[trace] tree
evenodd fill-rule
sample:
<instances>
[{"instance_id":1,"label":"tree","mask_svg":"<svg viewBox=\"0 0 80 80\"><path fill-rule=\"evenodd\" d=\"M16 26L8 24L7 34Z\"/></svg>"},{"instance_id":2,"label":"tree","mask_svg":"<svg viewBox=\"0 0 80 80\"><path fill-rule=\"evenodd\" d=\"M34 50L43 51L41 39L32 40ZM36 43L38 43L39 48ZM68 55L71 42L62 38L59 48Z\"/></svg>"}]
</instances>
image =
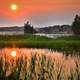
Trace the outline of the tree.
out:
<instances>
[{"instance_id":1,"label":"tree","mask_svg":"<svg viewBox=\"0 0 80 80\"><path fill-rule=\"evenodd\" d=\"M31 25L28 20L27 23L24 24L24 33L36 33L36 31L33 27L32 25L31 27Z\"/></svg>"},{"instance_id":2,"label":"tree","mask_svg":"<svg viewBox=\"0 0 80 80\"><path fill-rule=\"evenodd\" d=\"M80 35L80 16L76 15L74 19L74 22L72 24L72 28L74 35Z\"/></svg>"}]
</instances>

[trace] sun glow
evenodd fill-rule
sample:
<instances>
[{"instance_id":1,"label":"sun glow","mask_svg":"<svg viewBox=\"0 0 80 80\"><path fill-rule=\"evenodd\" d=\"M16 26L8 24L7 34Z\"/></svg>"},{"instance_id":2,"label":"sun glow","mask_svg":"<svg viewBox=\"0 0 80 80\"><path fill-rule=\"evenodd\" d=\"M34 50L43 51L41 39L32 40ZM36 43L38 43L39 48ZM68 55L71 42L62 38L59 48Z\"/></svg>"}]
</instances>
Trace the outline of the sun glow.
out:
<instances>
[{"instance_id":1,"label":"sun glow","mask_svg":"<svg viewBox=\"0 0 80 80\"><path fill-rule=\"evenodd\" d=\"M17 4L11 4L10 8L12 9L10 10L16 11L18 7Z\"/></svg>"},{"instance_id":2,"label":"sun glow","mask_svg":"<svg viewBox=\"0 0 80 80\"><path fill-rule=\"evenodd\" d=\"M11 54L11 56L16 57L16 51L12 51Z\"/></svg>"}]
</instances>

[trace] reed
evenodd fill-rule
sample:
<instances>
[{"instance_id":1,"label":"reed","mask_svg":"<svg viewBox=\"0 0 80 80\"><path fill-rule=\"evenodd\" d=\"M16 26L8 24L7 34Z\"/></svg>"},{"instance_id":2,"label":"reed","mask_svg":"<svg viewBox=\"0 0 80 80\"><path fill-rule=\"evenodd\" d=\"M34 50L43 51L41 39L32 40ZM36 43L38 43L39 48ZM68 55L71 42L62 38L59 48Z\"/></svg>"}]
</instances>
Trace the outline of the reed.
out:
<instances>
[{"instance_id":1,"label":"reed","mask_svg":"<svg viewBox=\"0 0 80 80\"><path fill-rule=\"evenodd\" d=\"M5 48L1 51L0 52L0 76L0 80L63 80L61 79L66 80L80 80L80 56L78 55L70 55L66 56L65 54L59 52L55 52L51 50L43 49L26 49L28 48L14 49L17 51L17 55L16 57L12 57L10 54L10 53L12 49L13 48L9 49L11 48L5 49Z\"/></svg>"}]
</instances>

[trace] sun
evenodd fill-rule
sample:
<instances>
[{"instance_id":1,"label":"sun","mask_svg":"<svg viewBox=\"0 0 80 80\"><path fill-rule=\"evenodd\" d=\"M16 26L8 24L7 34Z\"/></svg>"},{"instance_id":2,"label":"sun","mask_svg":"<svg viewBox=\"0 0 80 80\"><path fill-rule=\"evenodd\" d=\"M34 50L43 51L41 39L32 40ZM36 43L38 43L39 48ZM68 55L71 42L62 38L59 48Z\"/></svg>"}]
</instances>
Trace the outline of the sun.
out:
<instances>
[{"instance_id":1,"label":"sun","mask_svg":"<svg viewBox=\"0 0 80 80\"><path fill-rule=\"evenodd\" d=\"M18 5L16 4L11 4L11 6L10 7L12 11L16 11L18 7Z\"/></svg>"}]
</instances>

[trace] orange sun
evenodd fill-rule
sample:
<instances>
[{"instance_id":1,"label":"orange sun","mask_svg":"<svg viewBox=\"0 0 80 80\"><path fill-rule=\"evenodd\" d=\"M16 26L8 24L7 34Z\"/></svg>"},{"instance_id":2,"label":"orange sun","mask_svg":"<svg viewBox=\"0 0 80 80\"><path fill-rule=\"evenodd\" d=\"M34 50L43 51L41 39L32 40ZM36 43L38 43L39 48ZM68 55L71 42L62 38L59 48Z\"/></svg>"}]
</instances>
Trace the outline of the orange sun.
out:
<instances>
[{"instance_id":1,"label":"orange sun","mask_svg":"<svg viewBox=\"0 0 80 80\"><path fill-rule=\"evenodd\" d=\"M11 6L10 7L12 11L16 11L18 7L18 5L16 4L11 4Z\"/></svg>"}]
</instances>

